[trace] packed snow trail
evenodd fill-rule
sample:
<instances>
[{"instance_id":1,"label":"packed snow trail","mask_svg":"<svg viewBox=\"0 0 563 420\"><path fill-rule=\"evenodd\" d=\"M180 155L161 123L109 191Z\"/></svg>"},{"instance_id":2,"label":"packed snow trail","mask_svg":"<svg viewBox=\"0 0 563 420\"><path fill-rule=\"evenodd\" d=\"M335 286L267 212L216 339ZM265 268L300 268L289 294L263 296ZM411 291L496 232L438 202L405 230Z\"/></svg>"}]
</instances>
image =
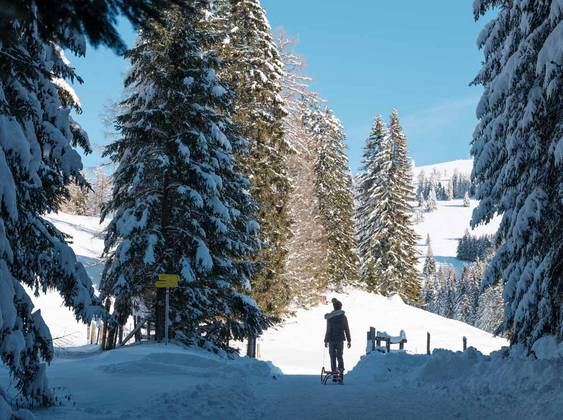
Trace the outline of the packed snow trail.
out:
<instances>
[{"instance_id":1,"label":"packed snow trail","mask_svg":"<svg viewBox=\"0 0 563 420\"><path fill-rule=\"evenodd\" d=\"M388 355L374 354L366 357L346 376L344 385L321 385L319 375L284 375L272 364L247 358L225 359L199 349L185 349L174 345L142 344L103 353L92 346L61 353L49 369L49 382L63 402L61 406L33 411L39 419L148 419L226 420L231 419L339 419L497 419L535 417L545 419L556 419L563 408L562 377L563 347L551 346L544 361L508 354L487 357L471 349L465 352L436 351L432 356L394 353Z\"/></svg>"}]
</instances>

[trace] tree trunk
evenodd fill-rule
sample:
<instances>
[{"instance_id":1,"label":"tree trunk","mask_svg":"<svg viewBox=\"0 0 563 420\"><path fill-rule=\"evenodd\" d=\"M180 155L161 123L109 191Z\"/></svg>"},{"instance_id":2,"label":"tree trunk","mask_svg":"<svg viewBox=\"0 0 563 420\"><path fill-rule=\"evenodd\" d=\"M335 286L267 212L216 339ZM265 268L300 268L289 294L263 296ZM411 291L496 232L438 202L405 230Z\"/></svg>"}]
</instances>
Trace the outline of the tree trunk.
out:
<instances>
[{"instance_id":1,"label":"tree trunk","mask_svg":"<svg viewBox=\"0 0 563 420\"><path fill-rule=\"evenodd\" d=\"M166 268L167 272L171 272L170 267L171 263L168 256L166 255L170 249L170 242L167 230L170 223L169 210L169 188L171 167L169 166L164 175L163 190L161 214L161 232L164 238L165 246L164 264ZM166 317L165 310L165 302L166 292L164 288L157 288L156 293L155 322L156 321L155 331L156 341L163 341L165 334L165 321ZM151 280L152 284L157 280L156 278Z\"/></svg>"}]
</instances>

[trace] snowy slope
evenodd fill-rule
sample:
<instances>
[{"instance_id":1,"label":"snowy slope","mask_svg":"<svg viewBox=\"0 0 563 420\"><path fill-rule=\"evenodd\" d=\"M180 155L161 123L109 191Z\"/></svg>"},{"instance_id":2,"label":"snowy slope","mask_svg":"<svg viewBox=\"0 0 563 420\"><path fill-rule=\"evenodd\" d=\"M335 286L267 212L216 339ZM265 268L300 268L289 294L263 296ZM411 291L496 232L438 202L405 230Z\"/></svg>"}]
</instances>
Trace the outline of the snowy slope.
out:
<instances>
[{"instance_id":1,"label":"snowy slope","mask_svg":"<svg viewBox=\"0 0 563 420\"><path fill-rule=\"evenodd\" d=\"M431 239L431 245L435 258L438 263L448 263L454 265L459 271L463 263L455 258L458 241L463 235L466 229L475 235L494 234L500 225L501 216L495 217L489 224L477 226L474 230L470 228L470 222L473 209L477 206L478 200L471 200L470 207L464 207L461 199L447 201L437 201L438 209L432 212L427 213L423 213L424 221L415 225L415 231L419 235L418 248L420 255L419 261L421 270L427 251L427 247L425 243L428 233Z\"/></svg>"},{"instance_id":2,"label":"snowy slope","mask_svg":"<svg viewBox=\"0 0 563 420\"><path fill-rule=\"evenodd\" d=\"M348 317L352 338L352 348L344 352L345 366L349 369L353 367L365 353L366 345L366 333L371 325L380 331L385 331L392 335L399 335L400 330L404 330L407 336L406 351L410 353L426 353L426 333L431 332L431 348L441 348L453 350L462 350L462 336L467 336L468 344L487 354L507 344L507 341L461 322L444 318L440 316L405 304L397 296L389 298L352 289L348 294L333 295L343 302L343 307ZM259 340L260 359L271 361L285 373L298 374L314 374L319 372L325 351L323 344L325 328L324 314L332 310L332 304L318 306L308 310L298 310L295 317L288 320L281 326L267 331ZM328 367L328 353L324 365Z\"/></svg>"},{"instance_id":3,"label":"snowy slope","mask_svg":"<svg viewBox=\"0 0 563 420\"><path fill-rule=\"evenodd\" d=\"M414 171L415 179L423 170L427 177L435 170L441 175L446 175L444 176L451 177L456 169L460 174L468 175L471 173L473 165L473 159L468 159L466 160L457 160L434 164L421 166L415 166Z\"/></svg>"}]
</instances>

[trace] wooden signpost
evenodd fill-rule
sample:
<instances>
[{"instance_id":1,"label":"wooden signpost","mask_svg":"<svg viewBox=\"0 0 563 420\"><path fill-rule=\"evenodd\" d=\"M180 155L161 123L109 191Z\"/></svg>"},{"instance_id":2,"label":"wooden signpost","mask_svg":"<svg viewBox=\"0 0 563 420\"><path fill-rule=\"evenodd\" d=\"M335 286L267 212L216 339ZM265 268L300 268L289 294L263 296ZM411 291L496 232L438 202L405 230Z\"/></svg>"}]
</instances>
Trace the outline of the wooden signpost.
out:
<instances>
[{"instance_id":1,"label":"wooden signpost","mask_svg":"<svg viewBox=\"0 0 563 420\"><path fill-rule=\"evenodd\" d=\"M159 274L158 279L155 284L156 288L166 288L165 303L165 344L168 344L169 316L169 289L172 288L178 287L179 281L179 275L175 274Z\"/></svg>"}]
</instances>

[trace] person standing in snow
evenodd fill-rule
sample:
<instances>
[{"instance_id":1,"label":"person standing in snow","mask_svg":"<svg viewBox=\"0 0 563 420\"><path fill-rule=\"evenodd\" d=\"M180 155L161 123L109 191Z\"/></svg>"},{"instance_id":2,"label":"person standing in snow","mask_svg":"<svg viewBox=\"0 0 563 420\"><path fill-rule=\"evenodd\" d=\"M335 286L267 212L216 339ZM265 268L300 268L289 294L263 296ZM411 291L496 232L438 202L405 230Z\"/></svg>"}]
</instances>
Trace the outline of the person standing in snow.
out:
<instances>
[{"instance_id":1,"label":"person standing in snow","mask_svg":"<svg viewBox=\"0 0 563 420\"><path fill-rule=\"evenodd\" d=\"M334 310L328 314L324 314L327 321L327 325L324 342L325 346L329 348L329 352L331 363L331 368L332 372L337 372L337 361L338 363L338 371L341 378L342 378L344 370L343 351L345 339L347 342L347 347L351 348L351 337L347 318L344 311L342 309L342 303L333 297L332 302Z\"/></svg>"}]
</instances>

